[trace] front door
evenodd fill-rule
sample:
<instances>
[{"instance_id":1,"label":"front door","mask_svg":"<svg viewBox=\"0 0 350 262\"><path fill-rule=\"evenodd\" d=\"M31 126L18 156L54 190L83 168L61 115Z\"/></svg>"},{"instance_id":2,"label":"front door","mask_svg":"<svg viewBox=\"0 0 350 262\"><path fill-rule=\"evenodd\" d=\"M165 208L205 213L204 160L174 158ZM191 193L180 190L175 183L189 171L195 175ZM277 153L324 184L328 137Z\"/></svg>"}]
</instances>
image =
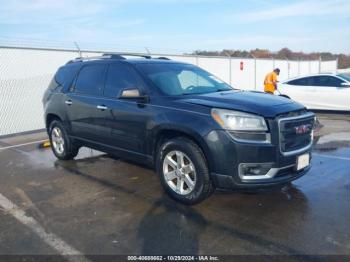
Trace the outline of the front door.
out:
<instances>
[{"instance_id":1,"label":"front door","mask_svg":"<svg viewBox=\"0 0 350 262\"><path fill-rule=\"evenodd\" d=\"M104 105L108 108L104 111L105 117L105 126L104 130L109 132L109 145L126 152L138 154L146 154L146 140L147 125L151 112L151 107L147 104L140 104L139 101L130 99L120 99L121 92L125 89L136 88L140 90L140 92L145 92L145 90L143 82L135 70L128 64L120 62L114 62L108 66L103 96L105 97Z\"/></svg>"}]
</instances>

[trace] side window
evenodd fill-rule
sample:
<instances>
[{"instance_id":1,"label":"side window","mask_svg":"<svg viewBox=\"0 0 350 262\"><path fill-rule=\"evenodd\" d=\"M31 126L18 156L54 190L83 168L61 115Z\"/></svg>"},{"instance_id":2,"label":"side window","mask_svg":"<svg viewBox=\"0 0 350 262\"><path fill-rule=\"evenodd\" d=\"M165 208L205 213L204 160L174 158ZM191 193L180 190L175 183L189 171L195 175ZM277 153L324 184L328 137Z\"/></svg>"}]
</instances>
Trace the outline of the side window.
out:
<instances>
[{"instance_id":1,"label":"side window","mask_svg":"<svg viewBox=\"0 0 350 262\"><path fill-rule=\"evenodd\" d=\"M136 72L134 71L126 65L120 64L111 64L108 69L105 85L103 94L107 97L112 97L117 98L120 93L121 90L127 88L136 88L140 87L140 79Z\"/></svg>"},{"instance_id":2,"label":"side window","mask_svg":"<svg viewBox=\"0 0 350 262\"><path fill-rule=\"evenodd\" d=\"M314 85L315 86L332 87L340 87L343 81L335 77L331 76L320 76L316 77L313 77L316 79Z\"/></svg>"},{"instance_id":3,"label":"side window","mask_svg":"<svg viewBox=\"0 0 350 262\"><path fill-rule=\"evenodd\" d=\"M93 95L100 95L103 84L104 73L105 69L105 65L99 64L95 65L88 65L83 67L80 71L77 78L75 86L75 92L77 93Z\"/></svg>"},{"instance_id":4,"label":"side window","mask_svg":"<svg viewBox=\"0 0 350 262\"><path fill-rule=\"evenodd\" d=\"M64 67L60 67L52 79L50 83L48 88L51 90L55 90L61 87L65 84L65 80L66 68Z\"/></svg>"},{"instance_id":5,"label":"side window","mask_svg":"<svg viewBox=\"0 0 350 262\"><path fill-rule=\"evenodd\" d=\"M336 87L341 87L341 83L345 82L343 81L338 78L331 76L329 76L325 82L326 82L327 86Z\"/></svg>"},{"instance_id":6,"label":"side window","mask_svg":"<svg viewBox=\"0 0 350 262\"><path fill-rule=\"evenodd\" d=\"M316 86L318 81L318 77L308 77L306 81L307 81L307 86Z\"/></svg>"},{"instance_id":7,"label":"side window","mask_svg":"<svg viewBox=\"0 0 350 262\"><path fill-rule=\"evenodd\" d=\"M306 86L311 84L311 80L310 78L312 77L303 77L305 78L301 78L289 81L287 84L292 85L302 86Z\"/></svg>"}]
</instances>

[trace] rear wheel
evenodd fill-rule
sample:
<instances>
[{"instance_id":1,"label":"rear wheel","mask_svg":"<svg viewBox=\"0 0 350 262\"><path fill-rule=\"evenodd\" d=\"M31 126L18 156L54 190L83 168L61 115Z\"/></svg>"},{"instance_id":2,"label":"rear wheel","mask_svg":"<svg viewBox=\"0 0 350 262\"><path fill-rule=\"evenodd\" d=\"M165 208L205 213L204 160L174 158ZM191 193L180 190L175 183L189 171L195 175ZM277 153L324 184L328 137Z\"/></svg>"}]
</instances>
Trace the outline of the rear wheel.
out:
<instances>
[{"instance_id":1,"label":"rear wheel","mask_svg":"<svg viewBox=\"0 0 350 262\"><path fill-rule=\"evenodd\" d=\"M49 130L49 136L52 150L56 157L61 160L68 160L72 159L77 155L79 151L79 147L75 145L73 141L68 137L67 133L64 128L63 124L58 120L53 120L50 125Z\"/></svg>"},{"instance_id":2,"label":"rear wheel","mask_svg":"<svg viewBox=\"0 0 350 262\"><path fill-rule=\"evenodd\" d=\"M157 173L159 174L163 188L172 198L185 204L195 204L201 202L213 192L213 186L210 179L209 170L207 166L206 160L200 148L192 141L186 138L176 138L165 142L159 149L157 159Z\"/></svg>"}]
</instances>

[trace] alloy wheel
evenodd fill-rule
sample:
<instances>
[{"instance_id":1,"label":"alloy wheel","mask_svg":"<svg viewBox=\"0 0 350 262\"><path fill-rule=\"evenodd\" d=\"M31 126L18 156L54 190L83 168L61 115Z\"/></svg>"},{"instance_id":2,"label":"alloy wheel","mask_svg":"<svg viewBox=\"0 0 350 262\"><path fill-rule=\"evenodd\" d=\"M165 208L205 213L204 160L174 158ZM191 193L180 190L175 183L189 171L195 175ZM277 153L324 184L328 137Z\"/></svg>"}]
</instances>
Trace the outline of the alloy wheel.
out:
<instances>
[{"instance_id":1,"label":"alloy wheel","mask_svg":"<svg viewBox=\"0 0 350 262\"><path fill-rule=\"evenodd\" d=\"M166 182L170 188L178 194L182 195L186 195L192 192L195 186L197 177L195 167L193 163L189 157L184 153L177 150L168 152L163 161L163 174Z\"/></svg>"}]
</instances>

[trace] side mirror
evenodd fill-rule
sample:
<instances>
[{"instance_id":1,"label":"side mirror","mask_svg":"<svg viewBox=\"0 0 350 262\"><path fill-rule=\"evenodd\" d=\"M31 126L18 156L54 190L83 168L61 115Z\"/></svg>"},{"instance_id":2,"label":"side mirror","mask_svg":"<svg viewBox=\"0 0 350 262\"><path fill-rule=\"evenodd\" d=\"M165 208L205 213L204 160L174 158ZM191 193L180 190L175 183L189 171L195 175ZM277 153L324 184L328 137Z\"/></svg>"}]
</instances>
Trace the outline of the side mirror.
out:
<instances>
[{"instance_id":1,"label":"side mirror","mask_svg":"<svg viewBox=\"0 0 350 262\"><path fill-rule=\"evenodd\" d=\"M137 100L141 102L147 103L149 101L149 97L146 95L141 95L139 89L135 88L130 88L122 90L121 94L119 98L122 99L126 99Z\"/></svg>"},{"instance_id":2,"label":"side mirror","mask_svg":"<svg viewBox=\"0 0 350 262\"><path fill-rule=\"evenodd\" d=\"M344 82L340 84L342 85L340 86L345 87L350 87L350 83L348 82Z\"/></svg>"}]
</instances>

